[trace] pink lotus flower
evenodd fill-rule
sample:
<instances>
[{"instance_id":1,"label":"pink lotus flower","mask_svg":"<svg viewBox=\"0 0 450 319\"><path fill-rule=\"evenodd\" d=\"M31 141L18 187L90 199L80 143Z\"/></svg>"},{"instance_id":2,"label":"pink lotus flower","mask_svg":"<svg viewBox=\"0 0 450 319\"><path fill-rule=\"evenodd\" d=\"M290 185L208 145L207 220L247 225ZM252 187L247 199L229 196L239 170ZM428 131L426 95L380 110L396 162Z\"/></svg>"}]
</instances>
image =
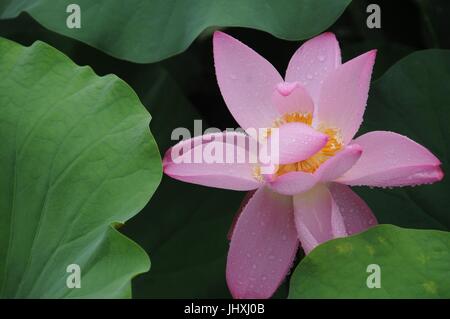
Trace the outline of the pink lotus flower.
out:
<instances>
[{"instance_id":1,"label":"pink lotus flower","mask_svg":"<svg viewBox=\"0 0 450 319\"><path fill-rule=\"evenodd\" d=\"M404 136L392 132L374 131L353 139L363 118L376 51L370 51L342 64L338 42L332 33L324 33L304 43L293 56L288 66L284 80L271 64L247 46L224 33L216 32L213 39L216 74L221 92L230 111L242 128L279 128L279 163L270 174L262 174L258 166L250 163L175 163L171 150L167 151L164 161L164 172L173 178L192 183L226 189L251 191L245 200L231 233L231 241L228 255L226 275L229 288L234 298L269 298L283 280L293 263L299 243L307 254L319 244L332 239L358 233L376 224L376 219L367 205L349 186L363 185L385 187L402 186L433 183L443 178L439 160L424 147ZM197 147L214 143L218 146L248 152L235 142L223 141L210 142L210 134L179 143L190 150L184 153L194 152ZM233 138L241 134L225 132L216 135Z\"/></svg>"}]
</instances>

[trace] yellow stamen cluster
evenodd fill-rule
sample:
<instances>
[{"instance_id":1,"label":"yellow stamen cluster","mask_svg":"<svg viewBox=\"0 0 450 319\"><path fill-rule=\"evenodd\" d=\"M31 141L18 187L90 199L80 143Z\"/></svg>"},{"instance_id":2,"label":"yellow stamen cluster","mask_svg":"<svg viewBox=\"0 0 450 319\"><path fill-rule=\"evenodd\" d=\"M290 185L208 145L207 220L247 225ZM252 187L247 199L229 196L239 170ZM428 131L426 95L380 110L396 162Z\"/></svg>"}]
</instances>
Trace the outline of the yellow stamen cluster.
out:
<instances>
[{"instance_id":1,"label":"yellow stamen cluster","mask_svg":"<svg viewBox=\"0 0 450 319\"><path fill-rule=\"evenodd\" d=\"M306 124L310 126L312 125L312 120L313 118L311 113L301 113L295 112L293 113L289 113L280 118L275 121L274 126L277 127L281 126L283 124L295 122L298 122Z\"/></svg>"}]
</instances>

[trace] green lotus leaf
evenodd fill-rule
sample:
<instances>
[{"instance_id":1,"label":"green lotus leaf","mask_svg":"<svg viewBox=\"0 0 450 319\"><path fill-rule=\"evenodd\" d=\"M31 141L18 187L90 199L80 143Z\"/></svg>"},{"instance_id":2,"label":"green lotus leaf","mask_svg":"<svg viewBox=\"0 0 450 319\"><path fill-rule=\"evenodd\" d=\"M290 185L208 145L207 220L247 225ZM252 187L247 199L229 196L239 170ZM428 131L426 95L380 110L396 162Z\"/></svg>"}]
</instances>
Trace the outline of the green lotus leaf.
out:
<instances>
[{"instance_id":1,"label":"green lotus leaf","mask_svg":"<svg viewBox=\"0 0 450 319\"><path fill-rule=\"evenodd\" d=\"M162 168L159 152L149 129L150 116L130 87L113 75L99 77L88 67L79 67L63 54L44 43L38 41L30 47L24 47L0 37L0 135L2 139L0 146L0 264L0 297L19 298L131 297L130 281L135 275L147 271L150 266L149 258L142 248L118 232L116 228L138 213L147 203L160 182ZM79 289L67 284L71 279L73 265L78 265L81 272Z\"/></svg>"},{"instance_id":2,"label":"green lotus leaf","mask_svg":"<svg viewBox=\"0 0 450 319\"><path fill-rule=\"evenodd\" d=\"M72 11L66 12L68 5L75 2L71 0L3 0L0 6L0 18L14 18L22 12L27 12L42 25L51 30L84 42L115 57L131 61L145 63L158 61L179 53L185 50L201 32L210 27L231 27L236 26L253 28L265 31L283 39L294 40L307 39L327 29L343 12L351 0L280 0L276 1L264 0L205 0L187 1L165 0L122 0L118 1L102 0L78 0L74 3L80 6L81 18L80 28L68 28L66 22Z\"/></svg>"},{"instance_id":3,"label":"green lotus leaf","mask_svg":"<svg viewBox=\"0 0 450 319\"><path fill-rule=\"evenodd\" d=\"M405 229L390 225L380 225L360 234L327 242L317 247L299 263L291 279L289 297L294 298L450 298L450 233L433 230L419 230Z\"/></svg>"}]
</instances>

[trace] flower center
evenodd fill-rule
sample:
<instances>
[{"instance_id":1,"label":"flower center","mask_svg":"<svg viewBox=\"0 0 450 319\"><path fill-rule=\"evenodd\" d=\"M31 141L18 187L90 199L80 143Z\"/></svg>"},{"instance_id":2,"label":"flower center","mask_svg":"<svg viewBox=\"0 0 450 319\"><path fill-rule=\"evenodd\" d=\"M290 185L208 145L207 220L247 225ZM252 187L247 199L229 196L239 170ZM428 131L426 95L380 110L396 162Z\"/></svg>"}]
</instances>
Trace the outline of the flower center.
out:
<instances>
[{"instance_id":1,"label":"flower center","mask_svg":"<svg viewBox=\"0 0 450 319\"><path fill-rule=\"evenodd\" d=\"M317 130L329 136L327 144L318 152L309 158L305 160L294 163L279 165L275 174L278 176L291 172L300 171L310 173L314 173L320 166L323 163L336 154L340 150L342 149L342 143L338 129L332 128L319 127ZM300 113L290 113L285 115L280 119L275 122L275 126L279 126L286 123L295 122L299 122L312 126L312 114L308 113L304 114Z\"/></svg>"},{"instance_id":2,"label":"flower center","mask_svg":"<svg viewBox=\"0 0 450 319\"><path fill-rule=\"evenodd\" d=\"M290 172L294 172L298 171L310 173L314 173L320 166L322 164L342 149L343 145L339 130L334 128L327 128L318 126L317 130L329 136L327 144L319 151L308 159L293 163L279 165L275 174L276 176L280 176ZM286 114L274 122L274 127L279 127L284 124L294 122L299 122L311 126L313 117L311 113L301 113L295 112ZM254 175L258 180L262 180L261 170L258 165L254 170ZM268 137L270 134L270 128L267 133Z\"/></svg>"}]
</instances>

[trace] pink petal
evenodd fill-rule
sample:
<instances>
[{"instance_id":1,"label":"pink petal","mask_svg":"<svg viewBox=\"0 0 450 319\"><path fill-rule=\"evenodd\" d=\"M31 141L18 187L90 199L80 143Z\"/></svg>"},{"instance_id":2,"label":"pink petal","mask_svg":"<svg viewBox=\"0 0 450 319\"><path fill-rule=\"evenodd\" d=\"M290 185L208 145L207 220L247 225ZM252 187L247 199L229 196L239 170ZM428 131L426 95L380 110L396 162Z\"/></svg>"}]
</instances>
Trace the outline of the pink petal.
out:
<instances>
[{"instance_id":1,"label":"pink petal","mask_svg":"<svg viewBox=\"0 0 450 319\"><path fill-rule=\"evenodd\" d=\"M226 274L228 286L234 298L267 298L271 297L285 277L292 265L298 246L298 240L294 224L292 202L291 197L284 196L273 193L264 186L257 190L244 209L237 222L233 233L228 254Z\"/></svg>"},{"instance_id":2,"label":"pink petal","mask_svg":"<svg viewBox=\"0 0 450 319\"><path fill-rule=\"evenodd\" d=\"M224 99L231 113L242 128L262 128L271 127L278 114L277 110L273 107L271 98L277 84L283 81L276 69L266 60L250 48L239 41L224 33L215 31L213 39L215 68L218 84Z\"/></svg>"},{"instance_id":3,"label":"pink petal","mask_svg":"<svg viewBox=\"0 0 450 319\"><path fill-rule=\"evenodd\" d=\"M286 73L285 80L291 82L299 81L307 90L316 104L319 98L319 93L323 82L326 77L341 64L341 59L339 45L333 33L327 32L315 37L310 40L305 42L294 54L289 63Z\"/></svg>"},{"instance_id":4,"label":"pink petal","mask_svg":"<svg viewBox=\"0 0 450 319\"><path fill-rule=\"evenodd\" d=\"M254 177L253 172L254 167L250 162L249 154L246 148L238 138L246 138L248 143L248 137L242 134L231 132L226 132L217 134L205 135L181 142L176 145L167 151L163 160L163 165L164 173L176 179L187 182L206 186L236 190L252 190L258 188L262 183ZM217 162L212 161L203 155L217 152L222 151L223 156L217 157L221 160ZM226 154L234 154L228 163Z\"/></svg>"},{"instance_id":5,"label":"pink petal","mask_svg":"<svg viewBox=\"0 0 450 319\"><path fill-rule=\"evenodd\" d=\"M332 222L332 216L338 214L338 209L325 185L318 185L306 193L299 194L294 196L294 213L297 230L300 241L305 253L309 253L313 248L321 243L331 239L336 236L333 231ZM339 235L343 236L344 234L340 233Z\"/></svg>"},{"instance_id":6,"label":"pink petal","mask_svg":"<svg viewBox=\"0 0 450 319\"><path fill-rule=\"evenodd\" d=\"M318 104L317 116L318 120L326 126L340 129L344 144L347 144L353 137L357 131L362 121L367 100L372 70L375 61L376 51L372 50L353 59L340 66L325 79L321 91Z\"/></svg>"},{"instance_id":7,"label":"pink petal","mask_svg":"<svg viewBox=\"0 0 450 319\"><path fill-rule=\"evenodd\" d=\"M322 164L319 168L315 173L323 183L324 182L332 181L339 177L347 171L358 161L361 156L362 152L362 148L357 144L353 144L347 146L342 150Z\"/></svg>"},{"instance_id":8,"label":"pink petal","mask_svg":"<svg viewBox=\"0 0 450 319\"><path fill-rule=\"evenodd\" d=\"M432 183L443 179L443 173L440 167L440 161L429 151L424 147L410 139L397 133L382 131L375 131L363 135L354 140L352 143L360 145L363 149L362 156L354 166L336 181L350 185L362 185L388 187L397 186L402 186Z\"/></svg>"},{"instance_id":9,"label":"pink petal","mask_svg":"<svg viewBox=\"0 0 450 319\"><path fill-rule=\"evenodd\" d=\"M318 185L308 192L294 196L294 215L299 238L305 253L309 253L313 248L322 243L335 238L344 237L364 230L371 226L376 224L376 220L367 205L354 193L347 186L332 183L329 190L324 184Z\"/></svg>"},{"instance_id":10,"label":"pink petal","mask_svg":"<svg viewBox=\"0 0 450 319\"><path fill-rule=\"evenodd\" d=\"M283 125L275 132L276 128L272 130L272 134L262 146L261 153L273 159L271 163L282 164L292 163L307 159L316 153L324 147L328 140L328 135L319 132L304 123L292 122Z\"/></svg>"},{"instance_id":11,"label":"pink petal","mask_svg":"<svg viewBox=\"0 0 450 319\"><path fill-rule=\"evenodd\" d=\"M293 172L287 173L277 177L272 181L268 183L269 187L278 193L286 195L293 195L301 193L309 190L316 185L319 180L314 174L297 171Z\"/></svg>"},{"instance_id":12,"label":"pink petal","mask_svg":"<svg viewBox=\"0 0 450 319\"><path fill-rule=\"evenodd\" d=\"M242 201L238 210L233 218L230 228L227 234L227 239L230 240L231 240L234 229L237 222L242 212L248 203L249 201L254 195L256 191L256 190L252 191L247 192Z\"/></svg>"},{"instance_id":13,"label":"pink petal","mask_svg":"<svg viewBox=\"0 0 450 319\"><path fill-rule=\"evenodd\" d=\"M272 99L273 103L277 109L280 115L283 115L296 112L299 113L308 113L313 114L314 109L314 105L312 100L305 88L302 87L299 82L284 82L278 84L273 94Z\"/></svg>"},{"instance_id":14,"label":"pink petal","mask_svg":"<svg viewBox=\"0 0 450 319\"><path fill-rule=\"evenodd\" d=\"M351 190L351 188L345 185L337 183L330 183L328 187L332 197L338 208L344 224L347 235L352 235L363 231L377 224L377 220L369 207L356 193Z\"/></svg>"}]
</instances>

